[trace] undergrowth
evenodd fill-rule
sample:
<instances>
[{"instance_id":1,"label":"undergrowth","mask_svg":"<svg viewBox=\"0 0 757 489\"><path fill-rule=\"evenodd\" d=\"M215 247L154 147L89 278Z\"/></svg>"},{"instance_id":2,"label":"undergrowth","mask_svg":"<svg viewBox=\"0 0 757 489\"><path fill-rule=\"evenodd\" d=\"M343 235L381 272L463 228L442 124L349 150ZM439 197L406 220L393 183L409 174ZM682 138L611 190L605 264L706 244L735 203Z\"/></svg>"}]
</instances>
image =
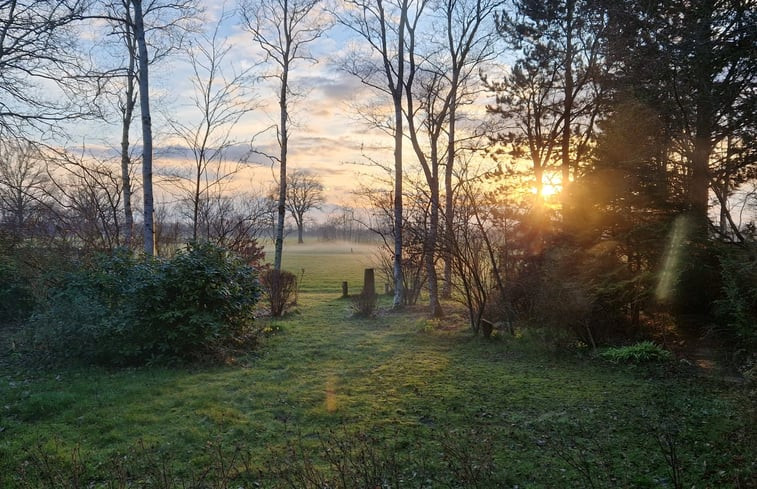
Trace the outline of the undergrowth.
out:
<instances>
[{"instance_id":1,"label":"undergrowth","mask_svg":"<svg viewBox=\"0 0 757 489\"><path fill-rule=\"evenodd\" d=\"M604 359L616 363L628 363L635 364L657 362L664 362L672 359L672 353L650 341L643 341L630 346L614 347L608 348L600 352L599 356Z\"/></svg>"}]
</instances>

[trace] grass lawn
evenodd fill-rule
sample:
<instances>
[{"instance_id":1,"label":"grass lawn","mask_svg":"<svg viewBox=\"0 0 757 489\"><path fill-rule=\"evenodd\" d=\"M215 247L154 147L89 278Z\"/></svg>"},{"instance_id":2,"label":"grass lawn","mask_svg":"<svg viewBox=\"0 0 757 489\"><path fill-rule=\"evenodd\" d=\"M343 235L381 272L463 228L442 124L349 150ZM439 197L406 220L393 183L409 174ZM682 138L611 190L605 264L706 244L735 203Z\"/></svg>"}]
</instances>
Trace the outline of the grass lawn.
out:
<instances>
[{"instance_id":1,"label":"grass lawn","mask_svg":"<svg viewBox=\"0 0 757 489\"><path fill-rule=\"evenodd\" d=\"M569 354L558 356L541 351L527 338L501 338L489 341L471 337L462 318L453 316L439 323L426 320L421 310L392 313L384 308L375 319L353 319L349 300L338 299L341 280L348 280L356 293L367 253L289 253L283 262L288 269L306 268L297 313L267 324L276 330L257 351L227 366L114 370L91 368L29 368L9 362L0 367L0 487L75 487L71 473L100 482L102 487L182 487L156 483L158 472L189 480L208 467L221 474L221 465L249 469L236 483L211 487L257 487L248 481L258 481L262 487L316 487L314 474L339 474L339 469L355 474L367 467L398 472L402 487L497 487L540 488L581 487L754 487L757 449L754 387L697 378L675 367L639 368L617 366ZM105 479L120 474L135 485L105 485ZM129 474L123 467L131 462L153 476ZM310 469L311 478L285 485Z\"/></svg>"},{"instance_id":2,"label":"grass lawn","mask_svg":"<svg viewBox=\"0 0 757 489\"><path fill-rule=\"evenodd\" d=\"M341 293L341 283L347 280L350 293L358 294L362 285L364 268L375 268L377 260L377 245L365 244L356 244L341 242L319 242L299 244L294 241L286 241L282 259L282 268L289 271L302 278L300 285L300 292ZM272 246L266 246L266 259L273 262L273 251ZM380 279L377 275L377 289L381 284Z\"/></svg>"}]
</instances>

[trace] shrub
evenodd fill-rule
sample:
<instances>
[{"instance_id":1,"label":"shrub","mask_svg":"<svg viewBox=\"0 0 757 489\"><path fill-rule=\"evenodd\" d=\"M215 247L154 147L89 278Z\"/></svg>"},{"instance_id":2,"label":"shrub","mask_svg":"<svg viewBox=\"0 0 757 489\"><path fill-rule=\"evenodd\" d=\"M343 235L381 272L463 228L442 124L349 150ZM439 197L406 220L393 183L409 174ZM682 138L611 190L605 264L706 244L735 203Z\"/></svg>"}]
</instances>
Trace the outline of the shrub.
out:
<instances>
[{"instance_id":1,"label":"shrub","mask_svg":"<svg viewBox=\"0 0 757 489\"><path fill-rule=\"evenodd\" d=\"M82 264L79 269L71 271L52 271L47 278L48 286L45 297L31 320L32 333L37 347L60 356L78 358L88 361L107 360L109 354L115 354L114 346L122 342L121 331L127 327L129 319L121 300L126 298L126 284L135 278L129 273L136 263L125 251L119 251L111 256L100 256L88 265Z\"/></svg>"},{"instance_id":2,"label":"shrub","mask_svg":"<svg viewBox=\"0 0 757 489\"><path fill-rule=\"evenodd\" d=\"M254 338L252 309L259 296L259 287L255 271L235 256L211 244L192 244L169 260L145 258L136 259L125 250L101 257L91 265L62 276L52 288L44 309L33 320L38 344L56 353L89 361L112 364L138 364L150 361L190 360Z\"/></svg>"},{"instance_id":3,"label":"shrub","mask_svg":"<svg viewBox=\"0 0 757 489\"><path fill-rule=\"evenodd\" d=\"M289 307L293 304L293 300L297 289L297 278L293 273L283 270L268 269L262 273L261 279L270 307L271 316L276 317L280 317L285 311Z\"/></svg>"},{"instance_id":4,"label":"shrub","mask_svg":"<svg viewBox=\"0 0 757 489\"><path fill-rule=\"evenodd\" d=\"M374 291L373 293L364 291L357 295L352 297L352 305L355 316L362 317L372 317L376 310L378 296Z\"/></svg>"},{"instance_id":5,"label":"shrub","mask_svg":"<svg viewBox=\"0 0 757 489\"><path fill-rule=\"evenodd\" d=\"M239 343L250 330L253 319L253 308L259 296L259 289L256 273L239 258L212 244L191 244L186 250L180 250L171 261L157 262L153 265L153 281L149 277L132 284L131 316L135 321L135 337L139 340L140 346L149 345L153 353L170 357L186 359L218 348L230 343Z\"/></svg>"},{"instance_id":6,"label":"shrub","mask_svg":"<svg viewBox=\"0 0 757 489\"><path fill-rule=\"evenodd\" d=\"M29 285L29 281L24 278L15 263L0 261L0 325L16 323L27 319L31 314L35 305L35 298Z\"/></svg>"},{"instance_id":7,"label":"shrub","mask_svg":"<svg viewBox=\"0 0 757 489\"><path fill-rule=\"evenodd\" d=\"M630 363L635 364L657 362L663 362L672 358L671 352L666 350L650 341L645 341L628 346L608 348L599 354L601 358L608 360L614 363Z\"/></svg>"},{"instance_id":8,"label":"shrub","mask_svg":"<svg viewBox=\"0 0 757 489\"><path fill-rule=\"evenodd\" d=\"M748 361L748 358L740 358L757 349L757 301L757 244L751 243L742 248L733 247L721 249L719 256L721 272L722 288L720 298L714 302L715 317L717 326L713 326L713 332L728 344L732 345L734 350L734 359L739 363Z\"/></svg>"},{"instance_id":9,"label":"shrub","mask_svg":"<svg viewBox=\"0 0 757 489\"><path fill-rule=\"evenodd\" d=\"M570 341L579 340L593 347L610 343L620 338L627 338L633 335L632 305L642 300L645 294L642 275L634 276L628 272L628 267L618 257L612 248L604 249L600 247L587 251L572 245L555 246L545 253L541 263L529 272L538 274L538 281L531 281L538 287L533 295L531 310L534 316L531 320L540 325L553 330L555 338L564 338Z\"/></svg>"}]
</instances>

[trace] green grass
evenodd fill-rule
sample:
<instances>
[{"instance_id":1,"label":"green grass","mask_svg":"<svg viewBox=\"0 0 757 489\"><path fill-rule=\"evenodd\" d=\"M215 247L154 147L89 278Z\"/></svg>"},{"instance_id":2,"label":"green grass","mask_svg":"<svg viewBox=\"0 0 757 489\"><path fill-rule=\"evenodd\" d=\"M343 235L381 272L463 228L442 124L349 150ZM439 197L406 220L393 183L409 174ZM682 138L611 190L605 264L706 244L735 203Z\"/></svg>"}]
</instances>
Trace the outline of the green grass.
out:
<instances>
[{"instance_id":1,"label":"green grass","mask_svg":"<svg viewBox=\"0 0 757 489\"><path fill-rule=\"evenodd\" d=\"M347 280L350 294L357 294L361 290L363 279L363 269L368 268L374 268L376 264L376 256L377 245L362 245L340 242L322 242L298 244L294 242L287 241L282 258L282 268L289 271L302 278L299 291L307 293L313 292L341 294L341 283ZM273 260L273 252L267 249L267 260Z\"/></svg>"},{"instance_id":2,"label":"green grass","mask_svg":"<svg viewBox=\"0 0 757 489\"><path fill-rule=\"evenodd\" d=\"M132 454L146 444L167 455L179 474L210 463L209 442L229 448L242 444L260 469L273 466L272 456L293 441L303 443L307 450L320 451L318 437L345 436L358 432L373 433L407 465L423 459L432 474L465 464L486 469L479 487L588 487L587 476L599 487L608 487L615 477L620 487L674 487L659 441L673 440L687 487L738 487L754 483L755 437L754 392L746 388L697 379L664 367L645 369L543 354L522 340L509 338L487 341L471 337L463 321L456 317L440 323L427 321L421 311L387 312L387 302L376 319L353 319L349 301L338 299L340 280L361 277L364 253L303 253L289 252L284 266L304 267L306 278L297 313L271 324L279 332L267 339L261 349L227 367L155 368L110 371L94 368L31 369L8 365L0 372L0 487L17 487L25 460L38 460L41 452L65 467L76 447L92 474L106 471L116 454Z\"/></svg>"}]
</instances>

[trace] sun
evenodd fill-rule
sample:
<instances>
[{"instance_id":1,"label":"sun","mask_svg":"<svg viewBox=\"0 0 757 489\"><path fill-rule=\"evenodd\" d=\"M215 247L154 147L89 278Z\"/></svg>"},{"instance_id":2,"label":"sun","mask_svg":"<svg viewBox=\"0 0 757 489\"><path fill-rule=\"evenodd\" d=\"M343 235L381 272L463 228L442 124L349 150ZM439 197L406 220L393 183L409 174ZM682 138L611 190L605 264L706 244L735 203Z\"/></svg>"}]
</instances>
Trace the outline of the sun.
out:
<instances>
[{"instance_id":1,"label":"sun","mask_svg":"<svg viewBox=\"0 0 757 489\"><path fill-rule=\"evenodd\" d=\"M559 193L561 189L559 185L552 184L548 183L544 183L542 187L542 192L541 194L543 198L547 198L555 195ZM532 187L530 191L534 194L538 193L536 187Z\"/></svg>"},{"instance_id":2,"label":"sun","mask_svg":"<svg viewBox=\"0 0 757 489\"><path fill-rule=\"evenodd\" d=\"M559 193L560 189L558 185L548 184L544 184L542 190L542 195L547 196L551 196L555 195Z\"/></svg>"}]
</instances>

